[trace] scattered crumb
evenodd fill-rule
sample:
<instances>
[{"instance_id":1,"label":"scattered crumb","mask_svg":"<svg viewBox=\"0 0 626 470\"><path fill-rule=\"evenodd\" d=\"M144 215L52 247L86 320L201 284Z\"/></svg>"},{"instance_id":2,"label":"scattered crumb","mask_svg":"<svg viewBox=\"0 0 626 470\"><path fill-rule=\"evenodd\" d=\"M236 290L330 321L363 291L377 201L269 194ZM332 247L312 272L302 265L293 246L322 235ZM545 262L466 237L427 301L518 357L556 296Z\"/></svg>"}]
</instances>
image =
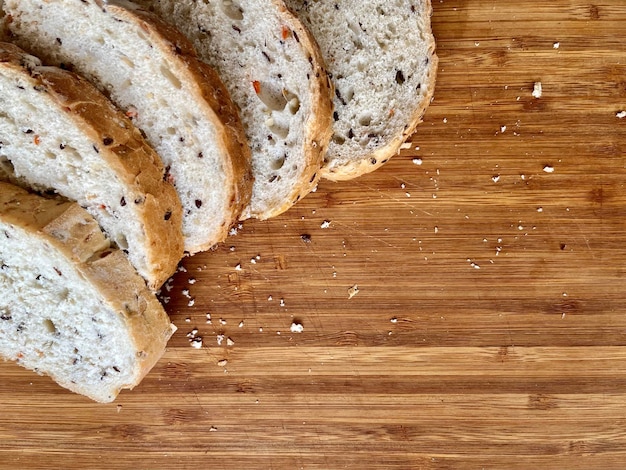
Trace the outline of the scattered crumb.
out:
<instances>
[{"instance_id":1,"label":"scattered crumb","mask_svg":"<svg viewBox=\"0 0 626 470\"><path fill-rule=\"evenodd\" d=\"M537 212L541 213L542 211L543 213L543 209L542 207L538 207L537 210Z\"/></svg>"},{"instance_id":2,"label":"scattered crumb","mask_svg":"<svg viewBox=\"0 0 626 470\"><path fill-rule=\"evenodd\" d=\"M197 281L194 277L188 279L188 283L191 285L195 284Z\"/></svg>"},{"instance_id":3,"label":"scattered crumb","mask_svg":"<svg viewBox=\"0 0 626 470\"><path fill-rule=\"evenodd\" d=\"M353 298L355 296L359 293L359 289L357 285L351 286L348 290L349 299Z\"/></svg>"},{"instance_id":4,"label":"scattered crumb","mask_svg":"<svg viewBox=\"0 0 626 470\"><path fill-rule=\"evenodd\" d=\"M250 263L252 264L256 264L257 260L255 258L251 258Z\"/></svg>"},{"instance_id":5,"label":"scattered crumb","mask_svg":"<svg viewBox=\"0 0 626 470\"><path fill-rule=\"evenodd\" d=\"M402 144L400 148L403 149L409 149L413 146L412 145L410 142L406 142Z\"/></svg>"},{"instance_id":6,"label":"scattered crumb","mask_svg":"<svg viewBox=\"0 0 626 470\"><path fill-rule=\"evenodd\" d=\"M225 367L226 366L228 362L227 359L220 359L222 360L218 360L217 365L221 367ZM212 427L211 429L213 429Z\"/></svg>"},{"instance_id":7,"label":"scattered crumb","mask_svg":"<svg viewBox=\"0 0 626 470\"><path fill-rule=\"evenodd\" d=\"M208 313L206 315L206 322L207 324L211 324L212 322L211 315L212 314Z\"/></svg>"},{"instance_id":8,"label":"scattered crumb","mask_svg":"<svg viewBox=\"0 0 626 470\"><path fill-rule=\"evenodd\" d=\"M444 117L443 119L443 123L447 123L448 122L447 118Z\"/></svg>"},{"instance_id":9,"label":"scattered crumb","mask_svg":"<svg viewBox=\"0 0 626 470\"><path fill-rule=\"evenodd\" d=\"M496 183L500 180L500 175L494 175L492 178L493 182Z\"/></svg>"},{"instance_id":10,"label":"scattered crumb","mask_svg":"<svg viewBox=\"0 0 626 470\"><path fill-rule=\"evenodd\" d=\"M236 227L232 227L234 228L231 228L229 232L229 236L236 236L238 232L238 229Z\"/></svg>"},{"instance_id":11,"label":"scattered crumb","mask_svg":"<svg viewBox=\"0 0 626 470\"><path fill-rule=\"evenodd\" d=\"M324 220L320 227L323 229L326 229L330 227L331 222L328 220Z\"/></svg>"},{"instance_id":12,"label":"scattered crumb","mask_svg":"<svg viewBox=\"0 0 626 470\"><path fill-rule=\"evenodd\" d=\"M291 324L290 331L293 333L302 333L304 329L303 325L300 323L294 322Z\"/></svg>"},{"instance_id":13,"label":"scattered crumb","mask_svg":"<svg viewBox=\"0 0 626 470\"><path fill-rule=\"evenodd\" d=\"M240 263L239 263L235 266L235 270L237 271L241 271L242 269L242 267Z\"/></svg>"},{"instance_id":14,"label":"scattered crumb","mask_svg":"<svg viewBox=\"0 0 626 470\"><path fill-rule=\"evenodd\" d=\"M555 171L553 166L547 165L545 167L544 165L543 171L547 173L553 173Z\"/></svg>"},{"instance_id":15,"label":"scattered crumb","mask_svg":"<svg viewBox=\"0 0 626 470\"><path fill-rule=\"evenodd\" d=\"M225 335L221 334L218 334L216 337L217 342L218 346L221 346L225 338Z\"/></svg>"},{"instance_id":16,"label":"scattered crumb","mask_svg":"<svg viewBox=\"0 0 626 470\"><path fill-rule=\"evenodd\" d=\"M281 298L280 301L279 305L281 306L279 307L283 307L285 306L285 302L283 298Z\"/></svg>"},{"instance_id":17,"label":"scattered crumb","mask_svg":"<svg viewBox=\"0 0 626 470\"><path fill-rule=\"evenodd\" d=\"M474 43L477 48L480 44L480 42L479 41L475 41L475 43Z\"/></svg>"},{"instance_id":18,"label":"scattered crumb","mask_svg":"<svg viewBox=\"0 0 626 470\"><path fill-rule=\"evenodd\" d=\"M301 240L305 243L310 243L311 241L311 235L306 233L301 235Z\"/></svg>"},{"instance_id":19,"label":"scattered crumb","mask_svg":"<svg viewBox=\"0 0 626 470\"><path fill-rule=\"evenodd\" d=\"M272 301L273 299L272 295L269 295L267 299L268 301Z\"/></svg>"},{"instance_id":20,"label":"scattered crumb","mask_svg":"<svg viewBox=\"0 0 626 470\"><path fill-rule=\"evenodd\" d=\"M122 409L122 405L120 404L118 404L116 408L117 409L117 413L120 413Z\"/></svg>"},{"instance_id":21,"label":"scattered crumb","mask_svg":"<svg viewBox=\"0 0 626 470\"><path fill-rule=\"evenodd\" d=\"M540 82L535 82L532 94L533 97L537 99L541 98L542 94L542 83Z\"/></svg>"},{"instance_id":22,"label":"scattered crumb","mask_svg":"<svg viewBox=\"0 0 626 470\"><path fill-rule=\"evenodd\" d=\"M395 324L395 323L399 322L398 321L397 317L394 317L390 319L390 322Z\"/></svg>"},{"instance_id":23,"label":"scattered crumb","mask_svg":"<svg viewBox=\"0 0 626 470\"><path fill-rule=\"evenodd\" d=\"M188 301L188 307L191 307L195 305L195 298L194 300L193 298Z\"/></svg>"},{"instance_id":24,"label":"scattered crumb","mask_svg":"<svg viewBox=\"0 0 626 470\"><path fill-rule=\"evenodd\" d=\"M230 347L234 346L235 342L229 337L226 340L226 345Z\"/></svg>"},{"instance_id":25,"label":"scattered crumb","mask_svg":"<svg viewBox=\"0 0 626 470\"><path fill-rule=\"evenodd\" d=\"M187 270L183 265L179 265L177 269L178 272L187 272Z\"/></svg>"},{"instance_id":26,"label":"scattered crumb","mask_svg":"<svg viewBox=\"0 0 626 470\"><path fill-rule=\"evenodd\" d=\"M234 252L236 249L236 247L234 246L232 246L228 249L232 252Z\"/></svg>"},{"instance_id":27,"label":"scattered crumb","mask_svg":"<svg viewBox=\"0 0 626 470\"><path fill-rule=\"evenodd\" d=\"M221 318L220 319L220 324L225 325L227 324L227 321Z\"/></svg>"},{"instance_id":28,"label":"scattered crumb","mask_svg":"<svg viewBox=\"0 0 626 470\"><path fill-rule=\"evenodd\" d=\"M500 129L501 133L502 133L506 132L507 126L505 125L501 126Z\"/></svg>"},{"instance_id":29,"label":"scattered crumb","mask_svg":"<svg viewBox=\"0 0 626 470\"><path fill-rule=\"evenodd\" d=\"M216 432L217 430L218 429L214 426L211 426L209 430L211 432Z\"/></svg>"},{"instance_id":30,"label":"scattered crumb","mask_svg":"<svg viewBox=\"0 0 626 470\"><path fill-rule=\"evenodd\" d=\"M438 234L439 230L438 226L435 226L434 229L434 233L437 234Z\"/></svg>"},{"instance_id":31,"label":"scattered crumb","mask_svg":"<svg viewBox=\"0 0 626 470\"><path fill-rule=\"evenodd\" d=\"M203 344L202 338L201 337L197 337L190 341L191 348L192 347L198 349L202 348Z\"/></svg>"},{"instance_id":32,"label":"scattered crumb","mask_svg":"<svg viewBox=\"0 0 626 470\"><path fill-rule=\"evenodd\" d=\"M560 46L560 42L554 42L553 44L553 48L555 49L559 49Z\"/></svg>"},{"instance_id":33,"label":"scattered crumb","mask_svg":"<svg viewBox=\"0 0 626 470\"><path fill-rule=\"evenodd\" d=\"M183 289L181 292L183 296L184 296L189 299L191 298L190 293L191 292L187 289Z\"/></svg>"},{"instance_id":34,"label":"scattered crumb","mask_svg":"<svg viewBox=\"0 0 626 470\"><path fill-rule=\"evenodd\" d=\"M189 317L185 318L185 322L188 323L192 322L191 321L191 319L192 318Z\"/></svg>"},{"instance_id":35,"label":"scattered crumb","mask_svg":"<svg viewBox=\"0 0 626 470\"><path fill-rule=\"evenodd\" d=\"M238 326L239 328L243 328L244 326L244 322L243 320L241 321L240 322Z\"/></svg>"},{"instance_id":36,"label":"scattered crumb","mask_svg":"<svg viewBox=\"0 0 626 470\"><path fill-rule=\"evenodd\" d=\"M626 111L619 111L621 112L617 112L616 115L617 118L622 119L626 117Z\"/></svg>"},{"instance_id":37,"label":"scattered crumb","mask_svg":"<svg viewBox=\"0 0 626 470\"><path fill-rule=\"evenodd\" d=\"M413 164L414 164L418 166L422 165L423 162L421 158L415 158L412 160Z\"/></svg>"}]
</instances>

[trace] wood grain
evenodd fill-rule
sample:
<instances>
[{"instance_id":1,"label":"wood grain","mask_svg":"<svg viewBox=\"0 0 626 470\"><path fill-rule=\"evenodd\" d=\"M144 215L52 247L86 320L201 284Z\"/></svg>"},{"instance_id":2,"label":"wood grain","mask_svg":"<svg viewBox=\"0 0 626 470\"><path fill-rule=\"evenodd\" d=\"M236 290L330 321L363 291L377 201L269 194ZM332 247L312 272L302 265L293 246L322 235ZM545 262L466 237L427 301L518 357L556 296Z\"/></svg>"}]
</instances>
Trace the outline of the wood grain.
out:
<instances>
[{"instance_id":1,"label":"wood grain","mask_svg":"<svg viewBox=\"0 0 626 470\"><path fill-rule=\"evenodd\" d=\"M492 0L435 1L433 23L441 62L435 98L409 148L375 173L345 184L326 182L282 217L265 222L249 221L215 251L187 259L165 296L168 310L179 329L163 359L140 386L109 405L96 405L10 363L0 364L0 469L28 468L410 469L558 469L623 468L626 455L626 193L626 120L615 116L626 107L626 4L622 1L497 2ZM202 349L191 349L187 335L195 327L203 340ZM542 82L543 96L532 97L534 82ZM302 324L303 333L291 333L291 323Z\"/></svg>"}]
</instances>

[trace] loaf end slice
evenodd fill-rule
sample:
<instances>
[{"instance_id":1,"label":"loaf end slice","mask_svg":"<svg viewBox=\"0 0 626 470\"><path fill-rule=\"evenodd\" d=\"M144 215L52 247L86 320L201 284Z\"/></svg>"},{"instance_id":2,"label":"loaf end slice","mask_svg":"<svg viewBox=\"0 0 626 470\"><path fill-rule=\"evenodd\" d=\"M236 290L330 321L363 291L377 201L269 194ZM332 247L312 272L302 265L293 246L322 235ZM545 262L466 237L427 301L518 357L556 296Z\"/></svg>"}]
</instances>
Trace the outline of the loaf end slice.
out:
<instances>
[{"instance_id":1,"label":"loaf end slice","mask_svg":"<svg viewBox=\"0 0 626 470\"><path fill-rule=\"evenodd\" d=\"M322 177L333 180L347 180L375 170L385 163L400 150L401 145L415 130L432 99L438 63L430 20L432 9L430 0L401 0L393 2L382 0L348 0L341 2L326 0L309 1L297 0L286 0L287 4L309 28L319 43L335 87L334 106L334 131L322 171Z\"/></svg>"},{"instance_id":2,"label":"loaf end slice","mask_svg":"<svg viewBox=\"0 0 626 470\"><path fill-rule=\"evenodd\" d=\"M42 66L39 59L8 43L0 44L0 178L43 191L52 190L69 199L77 201L97 220L114 243L128 254L129 259L151 288L156 289L174 272L183 254L183 242L181 228L182 208L175 190L165 179L165 170L158 156L127 117L112 105L110 101L85 79L59 68Z\"/></svg>"},{"instance_id":3,"label":"loaf end slice","mask_svg":"<svg viewBox=\"0 0 626 470\"><path fill-rule=\"evenodd\" d=\"M120 250L112 248L95 220L77 204L47 199L6 183L0 183L0 262L0 356L51 378L64 387L99 402L112 402L121 390L135 387L164 353L167 342L175 330L160 303Z\"/></svg>"}]
</instances>

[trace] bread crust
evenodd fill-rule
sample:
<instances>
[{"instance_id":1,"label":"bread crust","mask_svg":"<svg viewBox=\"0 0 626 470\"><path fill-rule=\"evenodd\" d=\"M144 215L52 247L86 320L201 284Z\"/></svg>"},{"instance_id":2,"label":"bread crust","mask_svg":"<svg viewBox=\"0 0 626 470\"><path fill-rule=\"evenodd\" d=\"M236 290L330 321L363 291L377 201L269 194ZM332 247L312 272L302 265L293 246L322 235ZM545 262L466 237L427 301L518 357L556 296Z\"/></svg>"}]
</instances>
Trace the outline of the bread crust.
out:
<instances>
[{"instance_id":1,"label":"bread crust","mask_svg":"<svg viewBox=\"0 0 626 470\"><path fill-rule=\"evenodd\" d=\"M131 381L113 389L95 393L79 383L71 383L55 375L53 371L44 371L62 386L102 403L113 401L121 389L132 388L138 384L164 353L167 342L175 330L163 308L120 250L110 248L109 243L101 231L96 221L83 209L75 203L47 199L30 193L10 184L0 182L0 218L55 250L69 261L86 282L91 284L99 293L103 303L116 312L123 322L137 352Z\"/></svg>"},{"instance_id":2,"label":"bread crust","mask_svg":"<svg viewBox=\"0 0 626 470\"><path fill-rule=\"evenodd\" d=\"M334 181L343 181L353 179L373 171L379 168L400 151L401 146L415 131L433 98L438 65L438 58L435 51L436 43L433 34L429 32L427 40L427 46L429 53L429 60L427 78L423 87L423 96L419 106L414 111L402 132L396 136L384 146L377 149L366 157L362 159L341 163L326 161L321 170L322 178ZM424 15L432 16L432 5L431 0L424 0Z\"/></svg>"},{"instance_id":3,"label":"bread crust","mask_svg":"<svg viewBox=\"0 0 626 470\"><path fill-rule=\"evenodd\" d=\"M33 64L26 53L16 46L8 43L0 43L0 62L4 68L10 68L19 73L35 87L57 103L60 112L65 112L85 135L89 136L105 161L136 192L128 197L144 198L144 202L137 207L145 228L147 265L150 270L145 277L150 288L156 290L174 273L183 253L183 243L181 230L182 208L177 194L172 185L164 181L164 168L160 159L127 117L116 108L92 85L85 79L71 72L54 67L47 67Z\"/></svg>"},{"instance_id":4,"label":"bread crust","mask_svg":"<svg viewBox=\"0 0 626 470\"><path fill-rule=\"evenodd\" d=\"M136 23L148 34L152 43L157 44L172 60L181 61L185 66L178 71L187 75L189 83L198 98L197 103L205 108L205 116L210 119L219 137L219 143L230 157L222 162L228 180L223 189L228 192L229 212L223 219L228 222L222 226L216 238L199 246L185 247L190 254L207 250L216 244L225 240L232 225L238 221L245 207L249 205L252 192L252 187L254 179L251 167L251 153L237 109L220 77L210 66L200 61L192 44L181 32L152 13L128 2L110 1L105 8L115 16Z\"/></svg>"}]
</instances>

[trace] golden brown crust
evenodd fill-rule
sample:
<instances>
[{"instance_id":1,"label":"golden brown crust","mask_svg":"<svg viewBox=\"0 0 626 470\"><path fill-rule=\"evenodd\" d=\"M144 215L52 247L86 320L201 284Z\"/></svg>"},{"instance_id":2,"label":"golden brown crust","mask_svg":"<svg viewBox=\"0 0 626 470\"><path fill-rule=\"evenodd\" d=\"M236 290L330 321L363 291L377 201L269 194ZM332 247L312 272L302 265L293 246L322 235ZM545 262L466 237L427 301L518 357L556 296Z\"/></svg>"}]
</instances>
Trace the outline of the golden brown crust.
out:
<instances>
[{"instance_id":1,"label":"golden brown crust","mask_svg":"<svg viewBox=\"0 0 626 470\"><path fill-rule=\"evenodd\" d=\"M438 63L438 58L435 52L436 43L434 37L430 34L430 40L428 44L429 54L429 61L428 86L424 91L424 95L419 107L415 110L410 120L405 127L404 131L386 145L376 150L366 158L337 165L329 164L322 167L321 172L322 178L334 181L343 181L353 179L376 170L386 163L389 159L398 153L402 144L414 133L433 97L435 86ZM432 14L432 5L430 0L425 0L424 13L429 16Z\"/></svg>"},{"instance_id":2,"label":"golden brown crust","mask_svg":"<svg viewBox=\"0 0 626 470\"><path fill-rule=\"evenodd\" d=\"M222 162L229 183L224 185L224 191L228 191L227 199L230 203L228 216L223 217L230 222L222 227L219 235L214 241L195 248L194 252L207 250L216 243L223 241L227 236L230 228L239 218L242 212L249 204L252 192L253 178L251 164L251 153L237 109L219 76L210 66L200 61L190 41L174 27L163 21L153 13L140 8L130 8L125 4L108 3L108 10L117 17L139 24L146 33L150 34L151 42L159 45L164 53L169 55L171 60L181 62L185 66L177 71L186 74L190 78L186 81L195 89L195 95L199 97L197 103L205 108L205 116L210 119L220 140L219 144L231 158Z\"/></svg>"},{"instance_id":3,"label":"golden brown crust","mask_svg":"<svg viewBox=\"0 0 626 470\"><path fill-rule=\"evenodd\" d=\"M102 157L128 186L134 188L134 194L127 195L129 200L145 201L135 207L141 215L145 229L147 262L150 271L147 281L151 288L157 289L174 273L183 253L183 243L181 230L182 208L175 189L163 179L164 169L159 157L146 142L130 120L85 79L73 73L54 67L46 67L29 64L27 55L15 45L0 42L0 63L19 71L31 81L33 85L56 101L60 109L68 114L85 135L90 136Z\"/></svg>"},{"instance_id":4,"label":"golden brown crust","mask_svg":"<svg viewBox=\"0 0 626 470\"><path fill-rule=\"evenodd\" d=\"M138 354L132 381L122 385L115 391L95 396L79 384L66 383L51 374L62 386L102 402L112 401L121 388L134 388L164 353L167 342L175 330L163 308L120 250L110 248L96 221L84 210L75 203L46 199L9 184L0 182L0 215L4 221L16 226L38 238L67 258L86 281L96 289L105 303L116 312L123 321Z\"/></svg>"}]
</instances>

